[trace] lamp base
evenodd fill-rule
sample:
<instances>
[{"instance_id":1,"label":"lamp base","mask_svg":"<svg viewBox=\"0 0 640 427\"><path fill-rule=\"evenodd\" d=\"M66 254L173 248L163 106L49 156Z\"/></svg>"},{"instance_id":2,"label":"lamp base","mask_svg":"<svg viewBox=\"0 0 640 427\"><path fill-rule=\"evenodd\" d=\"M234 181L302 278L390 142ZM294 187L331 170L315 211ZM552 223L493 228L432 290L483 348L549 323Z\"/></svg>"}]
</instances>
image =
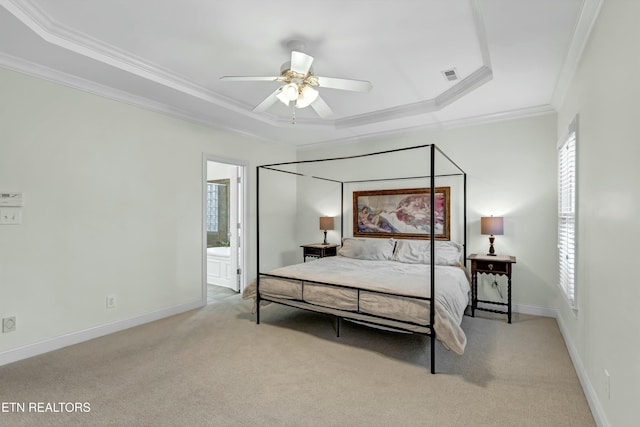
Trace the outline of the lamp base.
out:
<instances>
[{"instance_id":1,"label":"lamp base","mask_svg":"<svg viewBox=\"0 0 640 427\"><path fill-rule=\"evenodd\" d=\"M490 244L489 253L486 254L489 256L496 256L495 250L493 244L495 240L495 238L493 234L489 237Z\"/></svg>"},{"instance_id":2,"label":"lamp base","mask_svg":"<svg viewBox=\"0 0 640 427\"><path fill-rule=\"evenodd\" d=\"M327 231L324 231L324 238L323 245L328 245L329 243L327 241Z\"/></svg>"}]
</instances>

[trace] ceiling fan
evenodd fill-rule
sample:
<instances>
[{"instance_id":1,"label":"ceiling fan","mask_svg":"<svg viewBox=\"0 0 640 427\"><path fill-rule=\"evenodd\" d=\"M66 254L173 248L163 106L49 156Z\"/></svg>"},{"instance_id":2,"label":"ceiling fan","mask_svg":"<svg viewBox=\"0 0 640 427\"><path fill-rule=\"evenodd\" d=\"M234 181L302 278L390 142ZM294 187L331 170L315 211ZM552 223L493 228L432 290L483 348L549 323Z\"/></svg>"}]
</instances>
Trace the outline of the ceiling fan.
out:
<instances>
[{"instance_id":1,"label":"ceiling fan","mask_svg":"<svg viewBox=\"0 0 640 427\"><path fill-rule=\"evenodd\" d=\"M294 50L291 53L291 61L282 65L280 76L226 76L220 77L221 80L234 81L278 81L284 83L253 109L254 112L261 112L266 110L279 100L287 106L292 105L296 108L305 108L310 105L318 115L324 119L328 118L334 113L319 94L317 88L327 88L360 92L369 92L373 86L367 81L315 76L311 68L314 58L304 53Z\"/></svg>"}]
</instances>

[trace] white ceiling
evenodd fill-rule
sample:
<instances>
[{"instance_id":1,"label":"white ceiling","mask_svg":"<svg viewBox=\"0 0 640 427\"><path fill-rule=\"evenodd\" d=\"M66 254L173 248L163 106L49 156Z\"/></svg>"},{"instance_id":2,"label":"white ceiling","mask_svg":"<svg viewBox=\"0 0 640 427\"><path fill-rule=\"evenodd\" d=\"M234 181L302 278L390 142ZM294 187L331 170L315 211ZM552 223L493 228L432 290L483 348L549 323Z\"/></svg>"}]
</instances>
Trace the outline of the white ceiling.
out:
<instances>
[{"instance_id":1,"label":"white ceiling","mask_svg":"<svg viewBox=\"0 0 640 427\"><path fill-rule=\"evenodd\" d=\"M265 140L301 146L309 146L423 128L440 128L551 112L563 95L597 13L597 0L399 0L250 1L158 0L0 0L0 65L158 111L255 136ZM292 110L279 102L262 114L251 110L280 85L276 82L231 82L218 80L223 75L278 76L282 64L290 59L289 41L302 40L305 52L314 57L313 70L316 75L371 81L373 88L369 93L350 92L320 87L320 94L336 114L329 120L321 120L311 108L296 110L296 124L292 124ZM461 80L448 83L441 71L455 67Z\"/></svg>"}]
</instances>

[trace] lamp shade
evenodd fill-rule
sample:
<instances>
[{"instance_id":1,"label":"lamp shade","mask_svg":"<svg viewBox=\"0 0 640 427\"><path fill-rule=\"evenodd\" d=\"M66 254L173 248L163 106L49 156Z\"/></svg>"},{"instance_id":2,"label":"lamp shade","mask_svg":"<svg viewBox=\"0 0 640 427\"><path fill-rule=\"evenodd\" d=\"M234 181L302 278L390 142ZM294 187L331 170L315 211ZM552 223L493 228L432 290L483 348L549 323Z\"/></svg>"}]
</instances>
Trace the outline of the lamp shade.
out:
<instances>
[{"instance_id":1,"label":"lamp shade","mask_svg":"<svg viewBox=\"0 0 640 427\"><path fill-rule=\"evenodd\" d=\"M490 216L492 217L481 217L481 234L486 235L504 235L503 224L503 217L496 217Z\"/></svg>"},{"instance_id":2,"label":"lamp shade","mask_svg":"<svg viewBox=\"0 0 640 427\"><path fill-rule=\"evenodd\" d=\"M320 217L319 226L320 230L333 230L334 228L334 218L332 217Z\"/></svg>"},{"instance_id":3,"label":"lamp shade","mask_svg":"<svg viewBox=\"0 0 640 427\"><path fill-rule=\"evenodd\" d=\"M296 105L297 108L305 108L309 105L316 100L319 94L317 90L306 84L302 90L297 100Z\"/></svg>"},{"instance_id":4,"label":"lamp shade","mask_svg":"<svg viewBox=\"0 0 640 427\"><path fill-rule=\"evenodd\" d=\"M289 83L282 88L281 93L290 101L294 101L298 98L299 94L298 87L297 85L293 83Z\"/></svg>"},{"instance_id":5,"label":"lamp shade","mask_svg":"<svg viewBox=\"0 0 640 427\"><path fill-rule=\"evenodd\" d=\"M276 96L280 101L286 105L289 105L289 102L297 100L299 95L298 91L298 87L295 83L290 83L285 85L280 88L279 92Z\"/></svg>"}]
</instances>

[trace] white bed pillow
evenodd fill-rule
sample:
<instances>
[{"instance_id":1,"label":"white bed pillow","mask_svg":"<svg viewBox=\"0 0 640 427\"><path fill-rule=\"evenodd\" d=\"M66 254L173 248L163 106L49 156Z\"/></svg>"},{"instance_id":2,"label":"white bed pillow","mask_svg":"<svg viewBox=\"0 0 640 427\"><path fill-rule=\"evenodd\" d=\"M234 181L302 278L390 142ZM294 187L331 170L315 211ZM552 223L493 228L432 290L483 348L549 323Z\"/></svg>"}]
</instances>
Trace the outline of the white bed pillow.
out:
<instances>
[{"instance_id":1,"label":"white bed pillow","mask_svg":"<svg viewBox=\"0 0 640 427\"><path fill-rule=\"evenodd\" d=\"M398 240L394 254L393 260L400 262L414 264L430 264L430 248L431 242L423 240ZM435 261L436 265L460 265L462 261L463 246L457 243L449 241L435 241Z\"/></svg>"},{"instance_id":2,"label":"white bed pillow","mask_svg":"<svg viewBox=\"0 0 640 427\"><path fill-rule=\"evenodd\" d=\"M343 238L342 246L338 252L339 255L351 258L369 260L391 260L393 256L396 239L352 238Z\"/></svg>"}]
</instances>

